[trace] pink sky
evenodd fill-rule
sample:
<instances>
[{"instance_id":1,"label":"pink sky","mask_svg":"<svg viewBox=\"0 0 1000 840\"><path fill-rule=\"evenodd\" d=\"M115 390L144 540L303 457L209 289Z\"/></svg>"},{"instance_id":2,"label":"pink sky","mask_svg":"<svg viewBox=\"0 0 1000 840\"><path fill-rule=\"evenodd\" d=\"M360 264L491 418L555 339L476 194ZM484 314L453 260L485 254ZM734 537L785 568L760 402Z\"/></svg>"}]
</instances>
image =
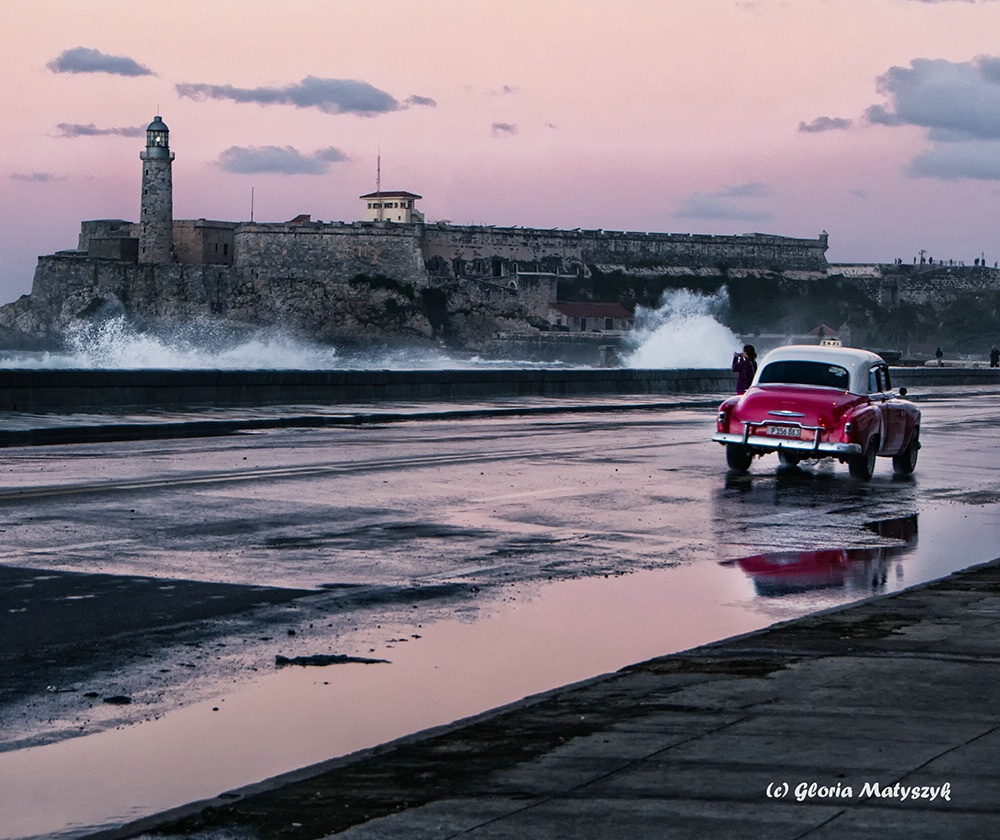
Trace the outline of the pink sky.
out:
<instances>
[{"instance_id":1,"label":"pink sky","mask_svg":"<svg viewBox=\"0 0 1000 840\"><path fill-rule=\"evenodd\" d=\"M37 255L75 247L81 219L138 218L141 132L158 112L170 128L174 162L174 205L176 217L246 220L253 188L257 221L282 221L304 212L324 221L361 218L359 195L374 189L377 150L382 149L382 188L417 192L427 219L460 223L730 234L757 231L805 237L829 231L831 262L912 260L921 248L937 259L1000 259L997 223L1000 192L1000 0L416 0L406 3L327 0L305 4L224 0L137 4L129 0L4 0L0 197L0 303L28 292Z\"/></svg>"}]
</instances>

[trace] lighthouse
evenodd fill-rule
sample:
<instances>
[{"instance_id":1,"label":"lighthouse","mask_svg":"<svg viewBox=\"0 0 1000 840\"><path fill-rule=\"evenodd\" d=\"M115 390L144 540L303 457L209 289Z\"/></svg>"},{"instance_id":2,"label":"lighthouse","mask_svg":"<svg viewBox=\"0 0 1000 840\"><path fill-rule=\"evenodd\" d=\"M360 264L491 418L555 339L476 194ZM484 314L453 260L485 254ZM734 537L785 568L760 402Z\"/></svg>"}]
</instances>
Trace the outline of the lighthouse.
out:
<instances>
[{"instance_id":1,"label":"lighthouse","mask_svg":"<svg viewBox=\"0 0 1000 840\"><path fill-rule=\"evenodd\" d=\"M172 174L172 162L175 156L169 149L169 130L158 114L146 130L146 149L139 154L142 161L142 186L139 243L139 263L169 263L173 261Z\"/></svg>"}]
</instances>

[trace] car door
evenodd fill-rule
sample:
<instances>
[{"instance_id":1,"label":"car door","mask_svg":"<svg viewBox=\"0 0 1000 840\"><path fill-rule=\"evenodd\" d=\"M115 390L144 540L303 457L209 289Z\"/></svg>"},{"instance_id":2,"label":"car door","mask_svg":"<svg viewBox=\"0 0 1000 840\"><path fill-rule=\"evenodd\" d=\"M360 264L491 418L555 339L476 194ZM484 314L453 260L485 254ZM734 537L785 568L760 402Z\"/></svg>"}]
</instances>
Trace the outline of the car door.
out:
<instances>
[{"instance_id":1,"label":"car door","mask_svg":"<svg viewBox=\"0 0 1000 840\"><path fill-rule=\"evenodd\" d=\"M899 452L905 443L906 419L906 414L895 392L892 390L888 365L878 365L878 378L885 400L885 424L884 429L885 439L883 449L887 454L894 454Z\"/></svg>"}]
</instances>

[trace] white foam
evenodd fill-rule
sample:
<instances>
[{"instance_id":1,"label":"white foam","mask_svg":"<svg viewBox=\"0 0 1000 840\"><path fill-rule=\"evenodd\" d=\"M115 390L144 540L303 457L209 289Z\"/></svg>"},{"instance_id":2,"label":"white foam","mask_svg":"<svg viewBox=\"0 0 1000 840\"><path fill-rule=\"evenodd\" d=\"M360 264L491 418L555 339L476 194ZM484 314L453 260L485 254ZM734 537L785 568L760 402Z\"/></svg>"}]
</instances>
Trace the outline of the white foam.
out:
<instances>
[{"instance_id":1,"label":"white foam","mask_svg":"<svg viewBox=\"0 0 1000 840\"><path fill-rule=\"evenodd\" d=\"M665 291L658 309L636 308L636 328L626 339L628 346L634 348L623 356L623 366L634 368L717 368L729 366L734 351L740 348L740 339L718 320L718 315L729 299L725 288L711 297L684 289Z\"/></svg>"}]
</instances>

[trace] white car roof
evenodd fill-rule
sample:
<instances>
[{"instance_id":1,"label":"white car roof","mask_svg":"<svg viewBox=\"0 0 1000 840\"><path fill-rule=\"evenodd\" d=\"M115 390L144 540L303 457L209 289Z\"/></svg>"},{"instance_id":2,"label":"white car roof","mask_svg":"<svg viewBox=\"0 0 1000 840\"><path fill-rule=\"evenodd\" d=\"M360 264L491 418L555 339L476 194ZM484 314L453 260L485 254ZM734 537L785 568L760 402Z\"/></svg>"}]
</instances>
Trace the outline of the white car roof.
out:
<instances>
[{"instance_id":1,"label":"white car roof","mask_svg":"<svg viewBox=\"0 0 1000 840\"><path fill-rule=\"evenodd\" d=\"M786 345L770 351L760 361L755 383L764 367L770 362L786 360L799 361L812 361L844 367L848 371L850 379L849 389L851 393L862 394L869 394L869 371L874 364L886 364L882 357L870 351L845 347L814 345Z\"/></svg>"}]
</instances>

